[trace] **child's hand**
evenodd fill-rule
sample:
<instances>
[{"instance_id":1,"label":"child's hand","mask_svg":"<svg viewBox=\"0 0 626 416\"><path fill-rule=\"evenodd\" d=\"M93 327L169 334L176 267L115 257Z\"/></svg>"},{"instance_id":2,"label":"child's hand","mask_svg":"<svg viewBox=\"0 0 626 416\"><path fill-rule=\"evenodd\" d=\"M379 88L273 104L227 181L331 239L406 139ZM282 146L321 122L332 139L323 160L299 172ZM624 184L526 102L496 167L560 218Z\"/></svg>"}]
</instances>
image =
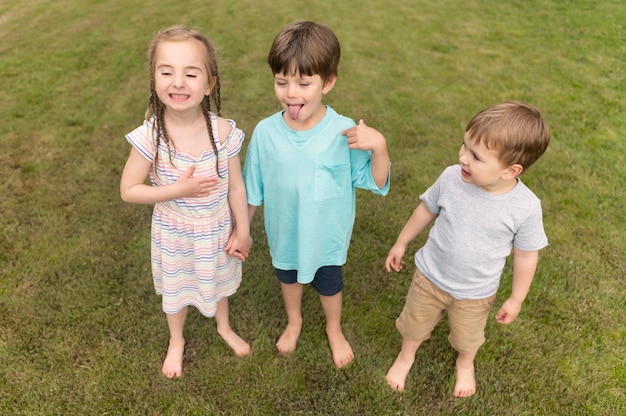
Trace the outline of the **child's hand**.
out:
<instances>
[{"instance_id":1,"label":"child's hand","mask_svg":"<svg viewBox=\"0 0 626 416\"><path fill-rule=\"evenodd\" d=\"M228 254L234 256L243 262L249 255L249 253L253 244L253 239L248 234L247 238L241 239L237 236L237 231L235 226L232 231L230 235L227 243L224 249Z\"/></svg>"},{"instance_id":2,"label":"child's hand","mask_svg":"<svg viewBox=\"0 0 626 416\"><path fill-rule=\"evenodd\" d=\"M391 249L387 257L385 264L386 269L389 273L393 268L397 272L401 271L403 267L404 262L402 259L405 253L405 247L396 243Z\"/></svg>"},{"instance_id":3,"label":"child's hand","mask_svg":"<svg viewBox=\"0 0 626 416\"><path fill-rule=\"evenodd\" d=\"M375 129L367 126L361 118L358 125L352 127L341 132L341 134L347 136L347 142L350 149L354 149L374 151L375 150L382 147L386 147L385 137Z\"/></svg>"},{"instance_id":4,"label":"child's hand","mask_svg":"<svg viewBox=\"0 0 626 416\"><path fill-rule=\"evenodd\" d=\"M179 189L181 197L203 197L207 196L212 192L216 190L218 186L218 182L217 178L205 176L199 177L193 177L196 168L193 164L187 171L180 175L176 183Z\"/></svg>"},{"instance_id":5,"label":"child's hand","mask_svg":"<svg viewBox=\"0 0 626 416\"><path fill-rule=\"evenodd\" d=\"M512 298L508 298L503 304L500 309L496 314L496 320L501 324L507 325L514 321L517 317L521 309L521 302L517 301Z\"/></svg>"}]
</instances>

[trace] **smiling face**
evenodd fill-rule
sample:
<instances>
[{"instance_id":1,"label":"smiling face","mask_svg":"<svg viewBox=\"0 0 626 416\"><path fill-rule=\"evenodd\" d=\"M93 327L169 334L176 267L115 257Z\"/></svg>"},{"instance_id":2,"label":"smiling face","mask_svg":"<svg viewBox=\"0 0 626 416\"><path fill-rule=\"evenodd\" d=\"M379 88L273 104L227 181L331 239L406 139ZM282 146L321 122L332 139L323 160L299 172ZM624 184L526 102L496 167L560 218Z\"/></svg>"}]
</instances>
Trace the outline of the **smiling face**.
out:
<instances>
[{"instance_id":1,"label":"smiling face","mask_svg":"<svg viewBox=\"0 0 626 416\"><path fill-rule=\"evenodd\" d=\"M503 166L498 156L498 152L494 149L488 149L482 140L480 144L476 144L466 132L459 154L459 161L461 168L461 172L462 180L466 183L474 184L489 193L498 194L506 193L514 187L517 182L517 177L522 171L521 165L517 164L509 166Z\"/></svg>"},{"instance_id":2,"label":"smiling face","mask_svg":"<svg viewBox=\"0 0 626 416\"><path fill-rule=\"evenodd\" d=\"M327 94L333 87L337 78L334 75L329 81L324 84L320 75L304 76L296 72L291 74L280 73L274 74L274 87L276 96L285 111L283 117L288 126L294 130L308 130L314 127L324 117L326 110L322 103L323 95Z\"/></svg>"},{"instance_id":3,"label":"smiling face","mask_svg":"<svg viewBox=\"0 0 626 416\"><path fill-rule=\"evenodd\" d=\"M183 39L181 40L170 40L162 41L158 46L154 62L154 76L155 90L159 98L170 111L186 112L197 111L205 97L210 94L213 81L209 79L206 67L206 52L202 44L194 39Z\"/></svg>"}]
</instances>

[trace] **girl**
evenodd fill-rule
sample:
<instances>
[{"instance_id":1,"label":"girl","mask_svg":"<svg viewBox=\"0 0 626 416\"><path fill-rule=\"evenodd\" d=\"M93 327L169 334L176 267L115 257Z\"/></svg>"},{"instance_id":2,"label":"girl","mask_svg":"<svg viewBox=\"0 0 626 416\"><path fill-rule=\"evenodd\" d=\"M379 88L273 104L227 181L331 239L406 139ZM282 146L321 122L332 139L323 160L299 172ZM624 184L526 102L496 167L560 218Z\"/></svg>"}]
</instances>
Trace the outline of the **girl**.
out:
<instances>
[{"instance_id":1,"label":"girl","mask_svg":"<svg viewBox=\"0 0 626 416\"><path fill-rule=\"evenodd\" d=\"M169 346L161 371L169 378L181 376L184 347L183 328L189 304L196 307L204 316L215 317L218 333L238 356L250 353L250 346L231 329L228 314L228 296L235 293L241 282L241 263L248 256L252 243L249 231L246 195L241 172L239 153L245 134L235 126L235 122L220 117L220 84L215 52L209 41L197 32L183 27L175 26L158 32L151 42L148 53L150 64L150 94L149 105L143 125L127 134L126 138L132 147L121 178L121 197L127 203L154 204L151 240L151 257L153 280L157 294L162 295L162 308L166 315L170 333ZM211 97L216 107L216 113L211 112ZM151 186L144 182L149 174ZM235 233L227 245L231 230Z\"/></svg>"}]
</instances>

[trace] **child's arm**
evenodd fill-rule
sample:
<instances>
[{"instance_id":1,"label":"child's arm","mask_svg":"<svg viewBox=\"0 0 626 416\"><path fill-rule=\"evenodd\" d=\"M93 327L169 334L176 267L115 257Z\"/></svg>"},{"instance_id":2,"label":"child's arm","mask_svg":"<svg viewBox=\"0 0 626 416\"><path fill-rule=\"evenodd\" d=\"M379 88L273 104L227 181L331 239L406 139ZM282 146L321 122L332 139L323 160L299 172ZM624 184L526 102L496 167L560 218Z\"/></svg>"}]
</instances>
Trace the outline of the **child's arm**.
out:
<instances>
[{"instance_id":1,"label":"child's arm","mask_svg":"<svg viewBox=\"0 0 626 416\"><path fill-rule=\"evenodd\" d=\"M153 165L146 159L133 147L130 152L130 154L123 171L120 183L120 191L121 197L125 202L141 204L151 204L184 197L202 197L206 196L217 188L217 179L209 177L193 177L195 166L190 167L186 172L181 175L177 181L173 184L165 186L152 186L145 183L145 179Z\"/></svg>"},{"instance_id":2,"label":"child's arm","mask_svg":"<svg viewBox=\"0 0 626 416\"><path fill-rule=\"evenodd\" d=\"M257 206L252 205L248 205L248 213L250 224L252 221L252 220L257 208Z\"/></svg>"},{"instance_id":3,"label":"child's arm","mask_svg":"<svg viewBox=\"0 0 626 416\"><path fill-rule=\"evenodd\" d=\"M422 201L414 211L400 233L394 245L391 249L387 257L385 264L387 271L391 271L391 268L398 272L401 270L404 262L402 259L405 253L408 244L431 223L436 219L438 215L433 213L427 209L424 203Z\"/></svg>"},{"instance_id":4,"label":"child's arm","mask_svg":"<svg viewBox=\"0 0 626 416\"><path fill-rule=\"evenodd\" d=\"M226 248L225 248L229 254L234 255L243 261L248 257L250 249L252 245L252 239L250 236L250 220L244 182L242 176L240 159L238 154L229 158L229 175L228 198L229 204L234 217L236 226Z\"/></svg>"},{"instance_id":5,"label":"child's arm","mask_svg":"<svg viewBox=\"0 0 626 416\"><path fill-rule=\"evenodd\" d=\"M224 249L226 251L230 253L230 251L231 247L235 240L237 231L236 230L237 225L235 223L235 226ZM252 219L256 210L257 206L251 205L248 204L248 219L250 225L252 221ZM240 255L239 257L236 253L235 255L243 261L243 260Z\"/></svg>"},{"instance_id":6,"label":"child's arm","mask_svg":"<svg viewBox=\"0 0 626 416\"><path fill-rule=\"evenodd\" d=\"M371 151L371 157L370 168L373 178L379 189L383 188L387 182L389 172L390 160L385 137L379 132L376 129L366 126L363 120L360 120L358 125L346 130L342 131L341 135L346 135L348 138L347 142L350 149L366 150Z\"/></svg>"},{"instance_id":7,"label":"child's arm","mask_svg":"<svg viewBox=\"0 0 626 416\"><path fill-rule=\"evenodd\" d=\"M502 324L508 324L515 320L521 309L522 304L528 293L535 273L538 261L538 251L525 251L514 248L513 259L513 274L512 291L510 297L505 301L496 315L497 321Z\"/></svg>"}]
</instances>

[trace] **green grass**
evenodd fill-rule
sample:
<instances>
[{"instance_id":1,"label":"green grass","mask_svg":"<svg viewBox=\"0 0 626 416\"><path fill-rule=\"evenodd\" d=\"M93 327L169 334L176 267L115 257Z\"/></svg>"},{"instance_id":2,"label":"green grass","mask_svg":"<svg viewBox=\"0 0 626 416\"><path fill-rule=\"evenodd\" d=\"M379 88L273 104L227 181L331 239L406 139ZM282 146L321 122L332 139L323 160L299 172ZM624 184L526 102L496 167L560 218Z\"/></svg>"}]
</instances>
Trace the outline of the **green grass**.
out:
<instances>
[{"instance_id":1,"label":"green grass","mask_svg":"<svg viewBox=\"0 0 626 416\"><path fill-rule=\"evenodd\" d=\"M610 415L626 413L625 247L626 101L626 8L621 1L362 1L293 2L281 1L177 2L4 0L0 6L0 145L0 414L23 415L319 415ZM279 286L272 273L260 215L252 226L256 249L244 266L244 283L231 301L231 323L253 345L253 355L237 359L215 332L215 323L191 311L186 328L185 372L181 380L169 381L159 373L167 342L167 326L150 278L149 254L150 207L122 204L118 194L119 177L129 149L123 135L141 123L147 102L146 48L153 32L176 22L196 27L213 39L219 55L223 87L223 113L250 135L257 121L278 109L265 59L271 41L280 27L297 18L320 20L335 29L343 48L338 83L326 101L338 111L380 129L387 137L393 164L391 192L385 199L359 191L353 240L345 273L344 329L356 352L356 361L343 371L333 368L324 333L324 320L317 296L309 289L304 296L305 323L297 352L286 358L276 355L274 344L285 322ZM448 345L445 320L419 351L404 394L391 391L383 379L401 344L394 324L410 282L412 268L393 275L382 270L386 253L417 202L418 197L455 158L467 121L484 106L508 99L522 99L537 105L552 129L550 149L523 178L542 200L550 246L542 251L535 282L518 320L506 327L489 320L486 342L476 358L478 395L461 401L451 398L455 354ZM510 293L510 263L505 269L497 305ZM412 253L426 240L423 234L411 245Z\"/></svg>"}]
</instances>

